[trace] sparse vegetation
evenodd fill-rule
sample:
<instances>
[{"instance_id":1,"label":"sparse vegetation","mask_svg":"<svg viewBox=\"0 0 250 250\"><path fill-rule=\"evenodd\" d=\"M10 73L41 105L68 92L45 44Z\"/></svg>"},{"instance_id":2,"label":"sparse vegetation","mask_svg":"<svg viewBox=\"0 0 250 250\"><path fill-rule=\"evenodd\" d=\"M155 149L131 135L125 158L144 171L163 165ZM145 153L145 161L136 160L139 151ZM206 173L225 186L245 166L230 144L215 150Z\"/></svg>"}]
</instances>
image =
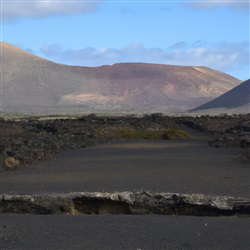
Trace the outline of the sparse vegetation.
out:
<instances>
[{"instance_id":1,"label":"sparse vegetation","mask_svg":"<svg viewBox=\"0 0 250 250\"><path fill-rule=\"evenodd\" d=\"M119 128L114 128L104 133L102 132L98 132L98 136L103 137L105 137L112 140L119 140L140 139L162 139L169 140L184 139L188 139L192 137L189 134L182 130L174 128L164 129L146 129L142 130L133 128L129 128L117 127Z\"/></svg>"},{"instance_id":2,"label":"sparse vegetation","mask_svg":"<svg viewBox=\"0 0 250 250\"><path fill-rule=\"evenodd\" d=\"M184 131L180 129L172 128L166 130L163 136L163 139L165 139L165 136L169 138L170 140L183 139L190 139L191 137L191 135L190 135Z\"/></svg>"}]
</instances>

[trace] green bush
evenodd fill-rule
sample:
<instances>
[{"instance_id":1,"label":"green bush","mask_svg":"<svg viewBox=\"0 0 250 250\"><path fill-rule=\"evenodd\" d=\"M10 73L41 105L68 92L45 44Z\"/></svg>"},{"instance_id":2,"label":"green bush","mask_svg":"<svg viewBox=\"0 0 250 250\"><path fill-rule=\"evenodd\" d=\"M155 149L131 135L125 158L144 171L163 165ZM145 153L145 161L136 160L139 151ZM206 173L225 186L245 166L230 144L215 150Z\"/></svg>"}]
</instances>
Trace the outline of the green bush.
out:
<instances>
[{"instance_id":1,"label":"green bush","mask_svg":"<svg viewBox=\"0 0 250 250\"><path fill-rule=\"evenodd\" d=\"M169 129L155 130L148 129L144 130L138 130L130 128L116 128L109 132L113 134L109 136L114 138L113 139L119 140L140 139L162 139L169 140L188 139L192 137L189 134L182 130L174 128Z\"/></svg>"},{"instance_id":2,"label":"green bush","mask_svg":"<svg viewBox=\"0 0 250 250\"><path fill-rule=\"evenodd\" d=\"M190 139L191 137L191 135L190 135L184 131L179 129L174 128L171 128L167 129L163 135L163 137L165 137L171 140L182 139Z\"/></svg>"}]
</instances>

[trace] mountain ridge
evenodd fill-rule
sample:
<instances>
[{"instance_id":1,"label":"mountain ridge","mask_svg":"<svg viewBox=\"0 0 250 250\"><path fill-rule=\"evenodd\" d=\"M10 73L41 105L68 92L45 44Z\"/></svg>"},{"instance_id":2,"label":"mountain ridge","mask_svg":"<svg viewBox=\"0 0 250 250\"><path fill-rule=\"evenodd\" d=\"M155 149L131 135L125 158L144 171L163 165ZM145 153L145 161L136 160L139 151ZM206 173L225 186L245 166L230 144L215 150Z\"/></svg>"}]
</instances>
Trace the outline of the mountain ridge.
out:
<instances>
[{"instance_id":1,"label":"mountain ridge","mask_svg":"<svg viewBox=\"0 0 250 250\"><path fill-rule=\"evenodd\" d=\"M111 65L106 65L95 67L77 66L73 66L55 63L22 50L5 42L0 45L2 49L2 56L1 58L3 71L2 82L2 102L4 107L41 107L45 106L56 107L65 106L70 107L77 106L87 111L112 111L112 110L133 112L131 111L144 110L149 112L160 111L179 111L196 107L217 97L238 85L241 81L225 73L202 66L182 66L142 63L118 63Z\"/></svg>"},{"instance_id":2,"label":"mountain ridge","mask_svg":"<svg viewBox=\"0 0 250 250\"><path fill-rule=\"evenodd\" d=\"M250 79L248 79L229 91L220 96L215 99L196 108L191 111L194 111L201 110L216 109L221 108L234 109L245 106L249 104L250 104Z\"/></svg>"}]
</instances>

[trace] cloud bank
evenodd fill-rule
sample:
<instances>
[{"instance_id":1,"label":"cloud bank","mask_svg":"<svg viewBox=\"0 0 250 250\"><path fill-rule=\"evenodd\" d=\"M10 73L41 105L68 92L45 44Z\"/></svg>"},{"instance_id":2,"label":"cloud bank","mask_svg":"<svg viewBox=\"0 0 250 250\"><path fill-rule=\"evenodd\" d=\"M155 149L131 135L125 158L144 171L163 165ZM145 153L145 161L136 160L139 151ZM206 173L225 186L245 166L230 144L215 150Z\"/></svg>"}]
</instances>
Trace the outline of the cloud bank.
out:
<instances>
[{"instance_id":1,"label":"cloud bank","mask_svg":"<svg viewBox=\"0 0 250 250\"><path fill-rule=\"evenodd\" d=\"M22 0L24 1L18 0L11 0L2 2L2 21L14 21L21 18L43 18L48 16L57 15L73 15L90 12L96 10L98 5L102 2L102 0L98 1L90 0L86 1L68 0L60 0L62 1L54 0L47 1L40 0L28 1Z\"/></svg>"},{"instance_id":2,"label":"cloud bank","mask_svg":"<svg viewBox=\"0 0 250 250\"><path fill-rule=\"evenodd\" d=\"M171 45L164 49L158 48L147 48L140 44L131 44L123 48L118 49L116 48L92 48L90 47L77 50L69 49L64 50L60 45L56 44L49 45L45 43L41 48L40 53L50 60L66 64L84 66L94 66L109 65L121 62L138 62L153 63L177 65L202 66L205 66L226 72L237 70L245 70L249 65L249 42L245 41L237 43L222 42L215 44L209 44L205 41L195 41L192 45L182 41Z\"/></svg>"},{"instance_id":3,"label":"cloud bank","mask_svg":"<svg viewBox=\"0 0 250 250\"><path fill-rule=\"evenodd\" d=\"M201 0L197 1L188 1L182 4L185 6L198 10L205 9L209 9L221 7L227 7L231 9L236 10L244 11L248 12L250 7L249 0L237 0L233 1L221 0Z\"/></svg>"}]
</instances>

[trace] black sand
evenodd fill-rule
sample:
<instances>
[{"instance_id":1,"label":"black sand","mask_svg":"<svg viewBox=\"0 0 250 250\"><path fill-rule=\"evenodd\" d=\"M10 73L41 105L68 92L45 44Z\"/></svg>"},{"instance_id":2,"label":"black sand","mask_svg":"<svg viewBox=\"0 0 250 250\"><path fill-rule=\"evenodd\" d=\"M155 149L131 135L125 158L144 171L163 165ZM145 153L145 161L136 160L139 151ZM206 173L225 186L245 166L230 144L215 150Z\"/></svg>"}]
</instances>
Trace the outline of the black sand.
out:
<instances>
[{"instance_id":1,"label":"black sand","mask_svg":"<svg viewBox=\"0 0 250 250\"><path fill-rule=\"evenodd\" d=\"M207 142L199 140L179 141L157 141L129 141L113 142L109 144L101 145L80 150L65 151L53 156L51 159L44 160L34 165L11 172L1 173L1 193L7 193L30 194L52 193L84 191L94 192L95 191L109 192L118 191L130 191L137 190L159 192L200 193L214 195L223 195L239 197L250 197L250 185L249 181L250 173L249 165L239 162L235 158L240 149L234 148L212 148L207 145Z\"/></svg>"},{"instance_id":2,"label":"black sand","mask_svg":"<svg viewBox=\"0 0 250 250\"><path fill-rule=\"evenodd\" d=\"M200 249L215 250L244 250L249 249L250 244L249 237L249 230L250 218L195 217L175 216L167 216L107 215L103 216L89 215L72 216L34 215L5 215L2 219L2 234L0 249L45 250L43 249L54 250L64 249L81 250L103 249L116 250L158 250L156 249L172 250L191 249L196 250Z\"/></svg>"},{"instance_id":3,"label":"black sand","mask_svg":"<svg viewBox=\"0 0 250 250\"><path fill-rule=\"evenodd\" d=\"M249 179L250 169L248 165L240 162L234 158L241 149L233 148L211 148L204 140L190 140L188 141L129 141L115 142L79 150L66 151L31 166L10 172L1 173L1 193L34 194L69 192L76 191L116 191L147 190L157 192L199 193L215 195L228 195L238 197L249 197ZM26 249L31 250L56 249L135 249L223 249L227 250L232 249L244 250L250 248L250 223L249 218L227 217L195 217L191 216L127 215L22 215L0 214L0 249Z\"/></svg>"}]
</instances>

